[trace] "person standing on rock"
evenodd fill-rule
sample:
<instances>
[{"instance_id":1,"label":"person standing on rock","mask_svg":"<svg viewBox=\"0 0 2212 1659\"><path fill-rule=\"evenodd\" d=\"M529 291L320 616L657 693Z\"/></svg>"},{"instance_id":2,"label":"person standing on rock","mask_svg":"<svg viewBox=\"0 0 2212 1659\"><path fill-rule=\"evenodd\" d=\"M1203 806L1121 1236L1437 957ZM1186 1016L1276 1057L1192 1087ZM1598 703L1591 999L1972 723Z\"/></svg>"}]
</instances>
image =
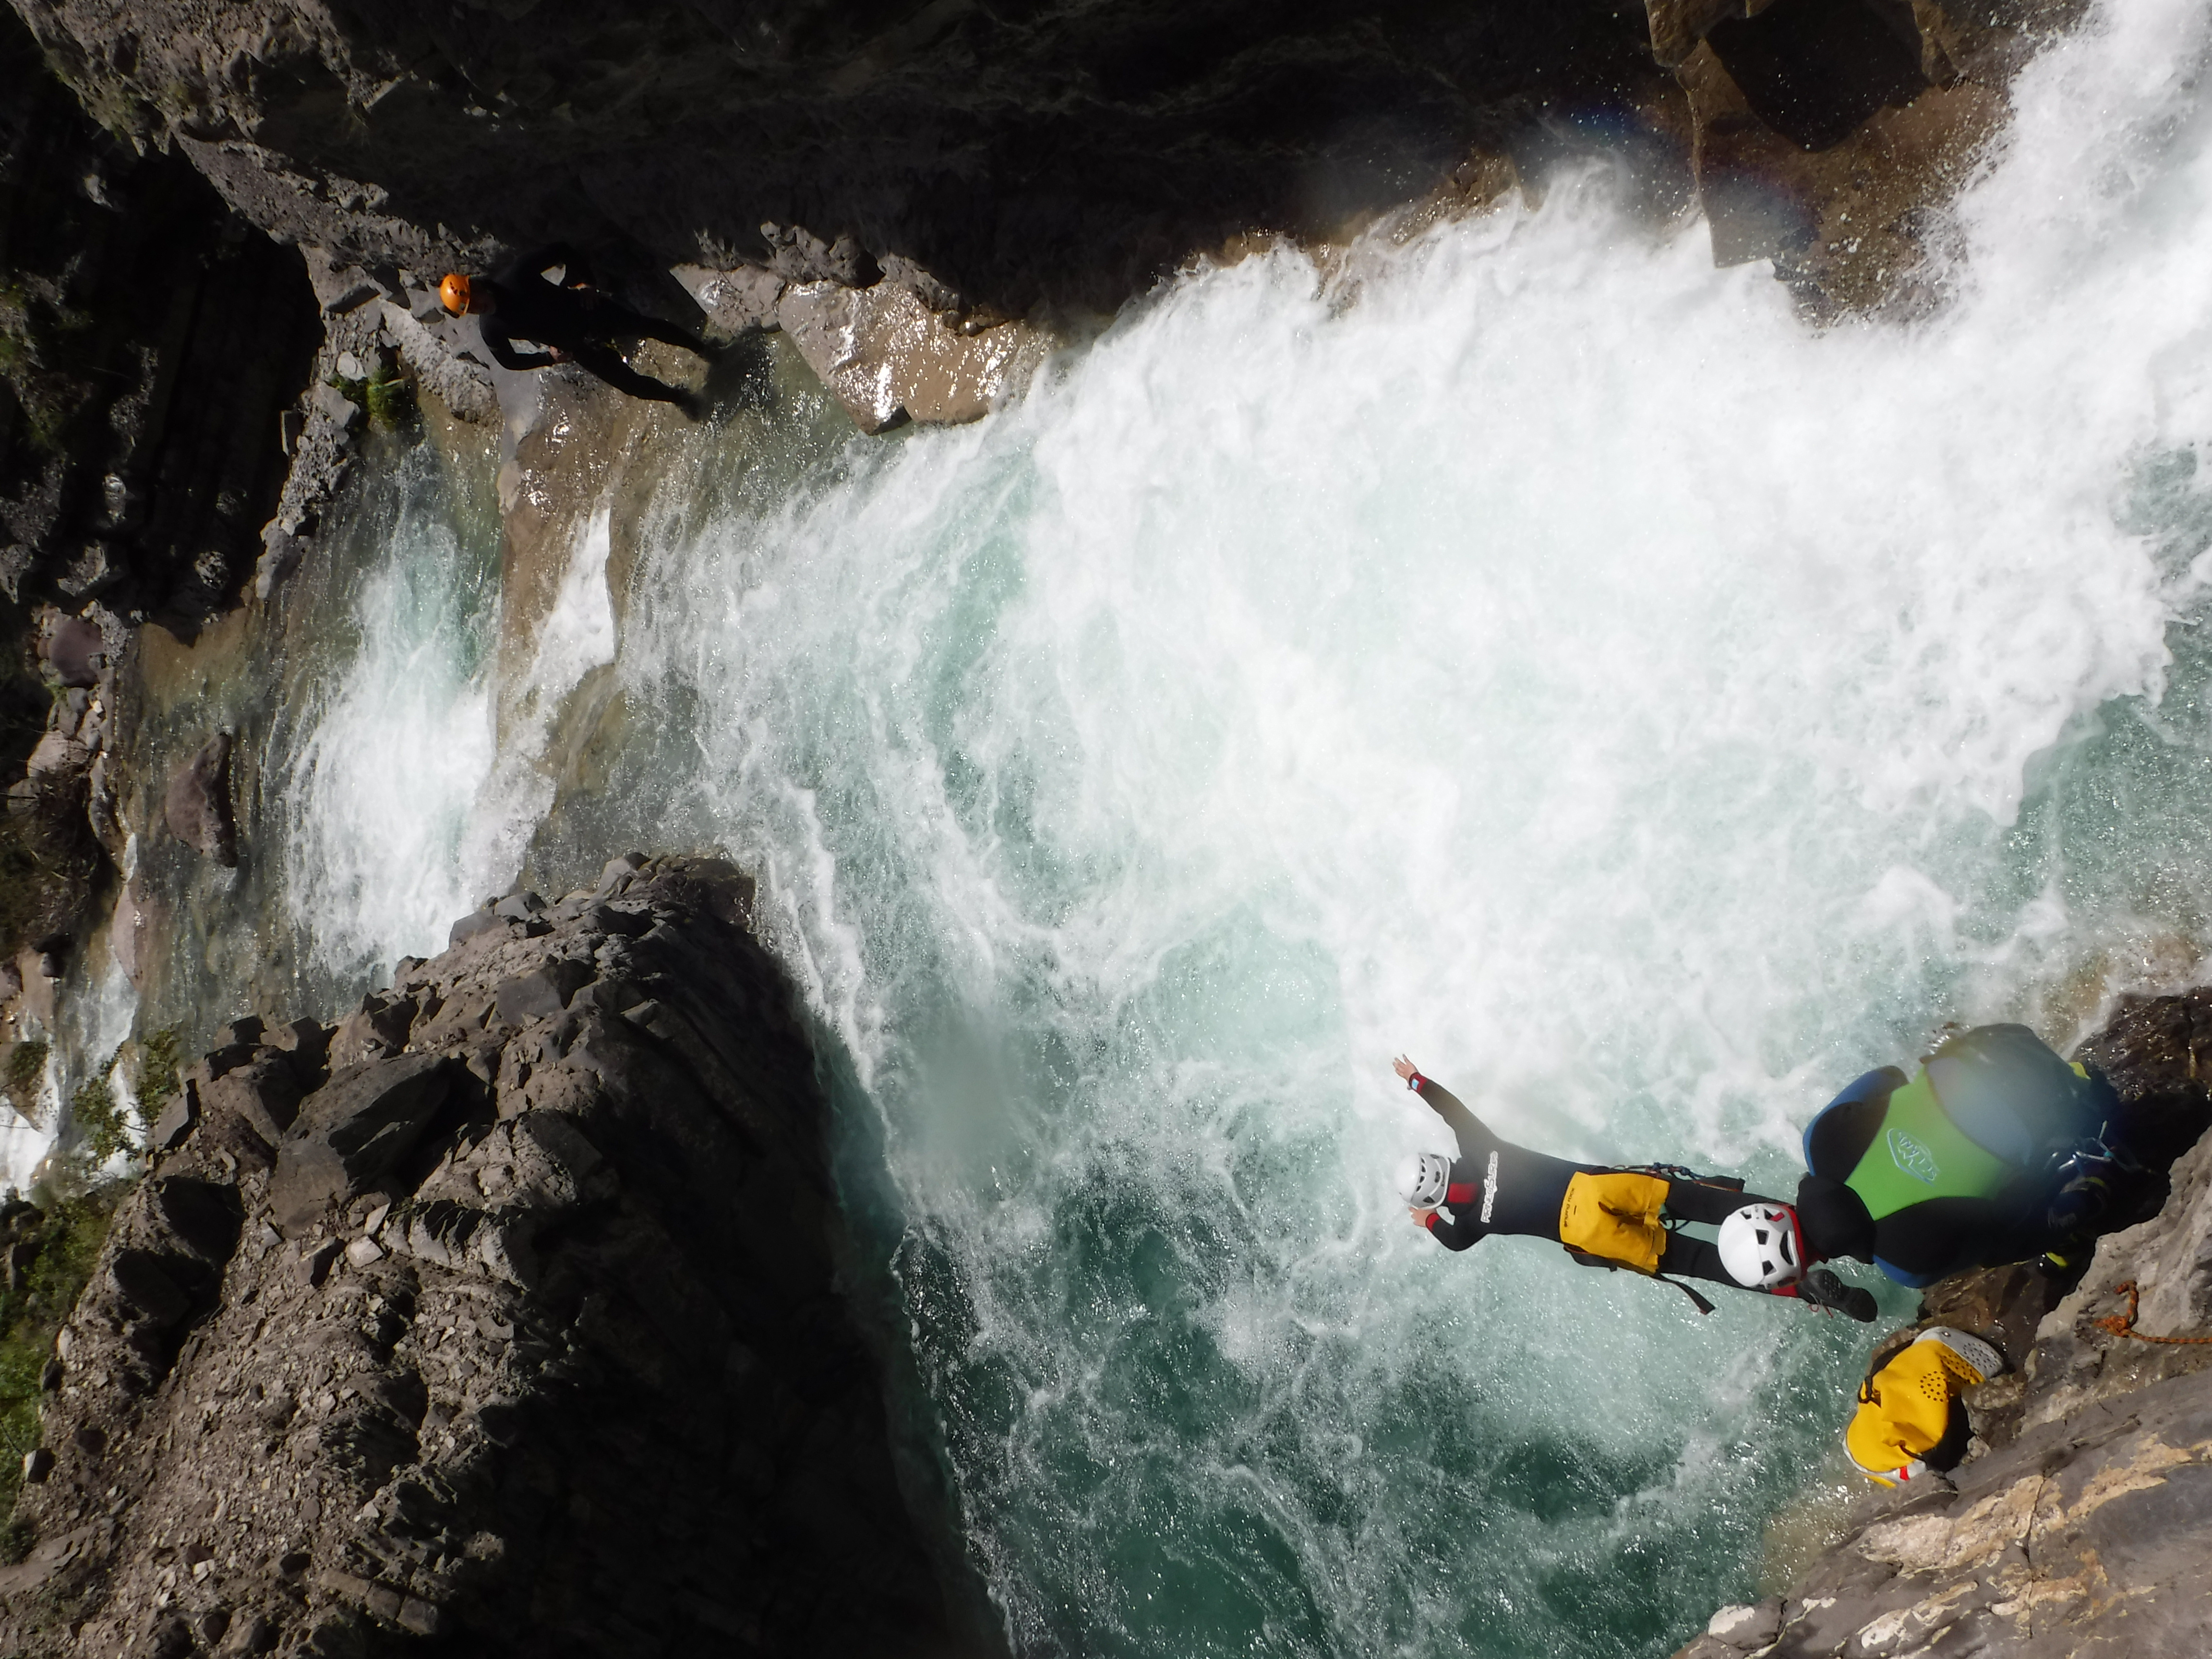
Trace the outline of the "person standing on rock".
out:
<instances>
[{"instance_id":1,"label":"person standing on rock","mask_svg":"<svg viewBox=\"0 0 2212 1659\"><path fill-rule=\"evenodd\" d=\"M2059 1056L2024 1025L1996 1024L1951 1032L1913 1077L1887 1066L1857 1078L1814 1117L1803 1135L1808 1175L1800 1182L1795 1215L1820 1256L1863 1260L1900 1285L1922 1289L1957 1271L2041 1259L2048 1273L2063 1278L2098 1235L2147 1218L2166 1197L2166 1180L2130 1152L2142 1128L2102 1073Z\"/></svg>"},{"instance_id":2,"label":"person standing on rock","mask_svg":"<svg viewBox=\"0 0 2212 1659\"><path fill-rule=\"evenodd\" d=\"M1681 1279L1693 1279L1796 1299L1865 1322L1876 1316L1873 1297L1808 1261L1784 1206L1742 1191L1741 1183L1698 1176L1670 1166L1630 1169L1577 1164L1520 1147L1497 1137L1460 1100L1402 1056L1393 1062L1395 1072L1453 1130L1460 1152L1455 1160L1435 1152L1419 1153L1401 1165L1399 1185L1415 1223L1452 1251L1463 1250L1492 1233L1540 1237L1561 1243L1579 1264L1632 1270L1675 1283L1704 1313L1712 1305ZM1719 1225L1718 1245L1680 1230L1688 1223Z\"/></svg>"},{"instance_id":3,"label":"person standing on rock","mask_svg":"<svg viewBox=\"0 0 2212 1659\"><path fill-rule=\"evenodd\" d=\"M697 334L623 307L594 286L584 257L566 244L555 244L535 251L507 265L495 277L477 278L449 272L440 284L440 300L449 314L477 316L485 345L502 368L520 372L570 361L630 398L672 404L696 418L703 413L697 395L634 370L616 348L616 341L648 338L676 345L705 359L709 349ZM533 353L516 349L518 337L542 348Z\"/></svg>"}]
</instances>

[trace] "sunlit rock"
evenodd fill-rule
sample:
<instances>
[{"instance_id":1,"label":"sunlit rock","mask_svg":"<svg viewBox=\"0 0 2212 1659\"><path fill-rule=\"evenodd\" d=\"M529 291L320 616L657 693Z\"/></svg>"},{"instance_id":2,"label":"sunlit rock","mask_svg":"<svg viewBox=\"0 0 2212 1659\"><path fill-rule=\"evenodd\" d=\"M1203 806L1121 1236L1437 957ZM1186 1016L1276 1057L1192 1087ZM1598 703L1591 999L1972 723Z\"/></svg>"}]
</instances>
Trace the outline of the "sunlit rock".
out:
<instances>
[{"instance_id":1,"label":"sunlit rock","mask_svg":"<svg viewBox=\"0 0 2212 1659\"><path fill-rule=\"evenodd\" d=\"M1045 337L1022 323L1006 323L969 335L946 325L907 288L886 281L863 290L826 283L799 283L784 291L776 316L808 363L865 431L878 432L908 418L927 423L958 423L979 418L1025 381L1049 349Z\"/></svg>"}]
</instances>

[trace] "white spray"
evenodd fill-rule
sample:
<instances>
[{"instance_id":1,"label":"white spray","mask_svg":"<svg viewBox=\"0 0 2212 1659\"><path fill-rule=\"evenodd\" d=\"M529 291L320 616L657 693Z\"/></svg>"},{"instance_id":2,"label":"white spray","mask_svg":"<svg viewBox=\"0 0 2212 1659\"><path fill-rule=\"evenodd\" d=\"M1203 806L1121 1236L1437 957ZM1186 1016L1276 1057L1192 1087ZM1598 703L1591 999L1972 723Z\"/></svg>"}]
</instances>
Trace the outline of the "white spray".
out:
<instances>
[{"instance_id":1,"label":"white spray","mask_svg":"<svg viewBox=\"0 0 2212 1659\"><path fill-rule=\"evenodd\" d=\"M1557 180L1540 211L1510 210L1357 258L1355 292L1286 252L1179 281L987 424L845 453L784 508L693 525L672 477L617 662L633 706L688 725L690 759L637 793L639 836L681 814L760 874L767 926L880 1118L910 1229L894 1264L970 1539L1019 1644L1085 1652L1663 1652L1748 1580L1762 1518L1808 1476L1842 1418L1859 1334L1741 1297L1703 1322L1663 1288L1588 1273L1522 1240L1449 1259L1408 1227L1384 1180L1391 1157L1441 1134L1387 1074L1402 1047L1509 1134L1563 1153L1728 1165L1781 1185L1805 1116L1859 1068L1910 1056L1940 1019L2030 1017L2062 1041L2133 959L2192 950L2212 914L2204 663L2185 629L2204 609L2212 160L2197 93L2206 20L2180 0L2133 0L2029 70L2012 146L1962 203L1954 303L1923 324L1809 329L1763 270L1713 270L1702 226L1640 232L1595 174ZM366 890L328 910L365 934L416 899Z\"/></svg>"}]
</instances>

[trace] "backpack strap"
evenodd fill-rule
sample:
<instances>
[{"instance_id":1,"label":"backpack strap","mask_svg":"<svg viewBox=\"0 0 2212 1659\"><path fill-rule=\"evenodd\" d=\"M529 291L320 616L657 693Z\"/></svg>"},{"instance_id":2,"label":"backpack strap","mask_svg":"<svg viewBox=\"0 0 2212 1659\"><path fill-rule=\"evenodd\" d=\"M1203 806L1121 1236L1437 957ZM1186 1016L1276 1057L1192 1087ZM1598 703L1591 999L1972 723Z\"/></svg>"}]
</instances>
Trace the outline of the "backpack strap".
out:
<instances>
[{"instance_id":1,"label":"backpack strap","mask_svg":"<svg viewBox=\"0 0 2212 1659\"><path fill-rule=\"evenodd\" d=\"M1678 1279L1662 1273L1655 1273L1644 1276L1680 1290L1690 1299L1700 1314L1709 1316L1715 1311L1714 1304L1686 1284ZM1571 1259L1581 1266L1600 1267L1611 1271L1622 1271L1626 1264L1605 1257L1578 1251L1571 1247L1562 1246Z\"/></svg>"}]
</instances>

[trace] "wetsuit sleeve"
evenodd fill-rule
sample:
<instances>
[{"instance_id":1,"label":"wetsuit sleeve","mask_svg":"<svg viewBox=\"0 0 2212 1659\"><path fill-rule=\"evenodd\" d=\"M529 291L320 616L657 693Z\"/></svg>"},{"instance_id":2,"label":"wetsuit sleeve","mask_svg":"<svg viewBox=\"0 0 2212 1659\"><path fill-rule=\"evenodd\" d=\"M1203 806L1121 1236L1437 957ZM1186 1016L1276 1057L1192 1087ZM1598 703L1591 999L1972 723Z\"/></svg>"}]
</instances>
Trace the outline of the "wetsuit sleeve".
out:
<instances>
[{"instance_id":1,"label":"wetsuit sleeve","mask_svg":"<svg viewBox=\"0 0 2212 1659\"><path fill-rule=\"evenodd\" d=\"M1462 1217L1448 1218L1441 1212L1431 1212L1427 1224L1428 1230L1445 1248L1455 1251L1464 1250L1487 1235L1485 1229Z\"/></svg>"},{"instance_id":2,"label":"wetsuit sleeve","mask_svg":"<svg viewBox=\"0 0 2212 1659\"><path fill-rule=\"evenodd\" d=\"M532 369L552 364L556 360L547 352L526 353L516 350L507 330L493 319L487 316L480 320L479 332L492 356L505 368L517 371Z\"/></svg>"},{"instance_id":3,"label":"wetsuit sleeve","mask_svg":"<svg viewBox=\"0 0 2212 1659\"><path fill-rule=\"evenodd\" d=\"M1451 1128L1456 1139L1462 1158L1473 1160L1486 1155L1498 1143L1498 1139L1454 1094L1431 1079L1419 1076L1417 1087L1420 1096Z\"/></svg>"}]
</instances>

